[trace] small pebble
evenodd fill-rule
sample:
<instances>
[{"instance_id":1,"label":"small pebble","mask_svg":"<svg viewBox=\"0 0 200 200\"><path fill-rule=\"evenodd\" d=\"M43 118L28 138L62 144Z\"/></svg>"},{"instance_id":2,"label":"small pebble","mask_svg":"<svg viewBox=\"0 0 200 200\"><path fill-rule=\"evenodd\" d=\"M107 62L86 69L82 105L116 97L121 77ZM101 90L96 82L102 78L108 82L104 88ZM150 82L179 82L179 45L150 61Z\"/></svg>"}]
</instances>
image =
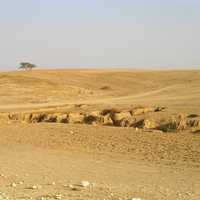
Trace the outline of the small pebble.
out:
<instances>
[{"instance_id":1,"label":"small pebble","mask_svg":"<svg viewBox=\"0 0 200 200\"><path fill-rule=\"evenodd\" d=\"M140 198L132 198L129 200L143 200Z\"/></svg>"},{"instance_id":2,"label":"small pebble","mask_svg":"<svg viewBox=\"0 0 200 200\"><path fill-rule=\"evenodd\" d=\"M91 184L87 181L81 181L81 182L80 186L85 187L91 186L89 185Z\"/></svg>"},{"instance_id":3,"label":"small pebble","mask_svg":"<svg viewBox=\"0 0 200 200\"><path fill-rule=\"evenodd\" d=\"M3 178L7 177L3 174L0 174L0 177L5 177Z\"/></svg>"},{"instance_id":4,"label":"small pebble","mask_svg":"<svg viewBox=\"0 0 200 200\"><path fill-rule=\"evenodd\" d=\"M62 199L62 195L60 194L56 194L55 196L54 194L54 199Z\"/></svg>"},{"instance_id":5,"label":"small pebble","mask_svg":"<svg viewBox=\"0 0 200 200\"><path fill-rule=\"evenodd\" d=\"M28 187L28 189L37 190L35 189L39 189L43 188L39 185L35 185Z\"/></svg>"},{"instance_id":6,"label":"small pebble","mask_svg":"<svg viewBox=\"0 0 200 200\"><path fill-rule=\"evenodd\" d=\"M77 190L77 188L73 185L69 185L68 187L72 190ZM66 188L66 185L65 186Z\"/></svg>"},{"instance_id":7,"label":"small pebble","mask_svg":"<svg viewBox=\"0 0 200 200\"><path fill-rule=\"evenodd\" d=\"M18 185L16 183L12 183L11 186L12 187L16 187Z\"/></svg>"}]
</instances>

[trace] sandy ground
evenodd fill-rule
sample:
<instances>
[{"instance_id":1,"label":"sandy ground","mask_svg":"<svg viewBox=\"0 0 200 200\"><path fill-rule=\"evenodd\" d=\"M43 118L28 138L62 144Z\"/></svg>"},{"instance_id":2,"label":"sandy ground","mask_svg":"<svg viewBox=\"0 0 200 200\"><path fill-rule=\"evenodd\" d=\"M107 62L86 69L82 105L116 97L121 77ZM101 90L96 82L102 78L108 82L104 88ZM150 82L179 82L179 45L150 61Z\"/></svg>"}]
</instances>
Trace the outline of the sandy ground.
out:
<instances>
[{"instance_id":1,"label":"sandy ground","mask_svg":"<svg viewBox=\"0 0 200 200\"><path fill-rule=\"evenodd\" d=\"M36 124L14 123L1 123L0 128L0 199L94 199L129 200L138 198L144 200L200 200L200 134L188 132L170 133L149 132L144 130L138 131L132 128L98 126L75 124L66 124L44 123ZM109 106L120 108L139 105L146 105L167 106L164 116L173 113L200 114L200 104L199 100L200 94L200 71L107 71L53 70L51 71L13 72L0 74L0 113L4 112L44 110L94 110ZM80 187L81 180L90 182L89 187ZM78 106L80 103L83 107Z\"/></svg>"}]
</instances>

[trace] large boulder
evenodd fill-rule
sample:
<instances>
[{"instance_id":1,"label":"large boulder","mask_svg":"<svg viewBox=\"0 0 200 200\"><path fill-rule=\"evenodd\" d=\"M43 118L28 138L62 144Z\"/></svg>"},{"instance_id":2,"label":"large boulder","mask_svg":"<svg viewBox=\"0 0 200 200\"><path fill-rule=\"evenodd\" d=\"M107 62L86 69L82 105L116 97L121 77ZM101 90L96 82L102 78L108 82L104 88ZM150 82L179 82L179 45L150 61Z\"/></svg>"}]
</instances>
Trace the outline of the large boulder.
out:
<instances>
[{"instance_id":1,"label":"large boulder","mask_svg":"<svg viewBox=\"0 0 200 200\"><path fill-rule=\"evenodd\" d=\"M43 120L47 118L47 114L43 113L33 113L31 117L31 118L30 122L33 123L39 123L45 121Z\"/></svg>"},{"instance_id":2,"label":"large boulder","mask_svg":"<svg viewBox=\"0 0 200 200\"><path fill-rule=\"evenodd\" d=\"M89 124L101 124L102 122L102 117L99 111L94 111L88 114L85 114L84 119L84 123Z\"/></svg>"},{"instance_id":3,"label":"large boulder","mask_svg":"<svg viewBox=\"0 0 200 200\"><path fill-rule=\"evenodd\" d=\"M101 117L101 123L102 125L111 126L113 125L113 121L110 115L111 114L108 114Z\"/></svg>"},{"instance_id":4,"label":"large boulder","mask_svg":"<svg viewBox=\"0 0 200 200\"><path fill-rule=\"evenodd\" d=\"M69 121L69 119L68 114L57 114L57 122L60 123L68 123Z\"/></svg>"},{"instance_id":5,"label":"large boulder","mask_svg":"<svg viewBox=\"0 0 200 200\"><path fill-rule=\"evenodd\" d=\"M81 113L69 113L68 118L68 122L71 123L83 123L84 121L84 115Z\"/></svg>"},{"instance_id":6,"label":"large boulder","mask_svg":"<svg viewBox=\"0 0 200 200\"><path fill-rule=\"evenodd\" d=\"M12 121L19 121L23 119L23 118L20 114L16 113L10 113L8 116L9 120Z\"/></svg>"},{"instance_id":7,"label":"large boulder","mask_svg":"<svg viewBox=\"0 0 200 200\"><path fill-rule=\"evenodd\" d=\"M132 127L136 120L135 118L131 117L125 117L123 118L119 121L117 121L117 125L121 127Z\"/></svg>"},{"instance_id":8,"label":"large boulder","mask_svg":"<svg viewBox=\"0 0 200 200\"><path fill-rule=\"evenodd\" d=\"M27 123L31 123L32 114L30 113L25 113L23 116L23 122Z\"/></svg>"},{"instance_id":9,"label":"large boulder","mask_svg":"<svg viewBox=\"0 0 200 200\"><path fill-rule=\"evenodd\" d=\"M57 122L57 114L46 114L45 119L44 117L43 122L47 122L52 123L53 122Z\"/></svg>"},{"instance_id":10,"label":"large boulder","mask_svg":"<svg viewBox=\"0 0 200 200\"><path fill-rule=\"evenodd\" d=\"M129 118L129 121L132 117L130 113L131 112L126 111L128 112L113 113L111 113L111 118L113 122L114 125L116 126L120 126L121 122L126 119L128 120Z\"/></svg>"},{"instance_id":11,"label":"large boulder","mask_svg":"<svg viewBox=\"0 0 200 200\"><path fill-rule=\"evenodd\" d=\"M151 130L152 129L156 130L159 129L159 122L154 119L139 119L135 120L135 121L132 126L136 128L147 129Z\"/></svg>"},{"instance_id":12,"label":"large boulder","mask_svg":"<svg viewBox=\"0 0 200 200\"><path fill-rule=\"evenodd\" d=\"M162 120L159 125L159 129L165 132L176 131L180 131L185 130L189 128L187 121L187 119L183 116L185 115L173 115L175 116L171 116L170 118L166 120Z\"/></svg>"},{"instance_id":13,"label":"large boulder","mask_svg":"<svg viewBox=\"0 0 200 200\"><path fill-rule=\"evenodd\" d=\"M158 124L155 120L151 119L146 119L142 122L144 123L143 126L144 129L157 129L159 125Z\"/></svg>"}]
</instances>

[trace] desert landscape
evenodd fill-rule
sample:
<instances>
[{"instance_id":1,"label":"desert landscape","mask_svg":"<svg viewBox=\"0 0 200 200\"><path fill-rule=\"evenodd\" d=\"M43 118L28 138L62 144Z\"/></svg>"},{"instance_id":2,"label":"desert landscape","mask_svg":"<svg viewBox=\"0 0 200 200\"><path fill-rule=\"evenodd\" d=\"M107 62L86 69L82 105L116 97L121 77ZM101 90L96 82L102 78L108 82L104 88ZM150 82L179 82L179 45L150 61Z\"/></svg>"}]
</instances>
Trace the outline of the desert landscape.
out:
<instances>
[{"instance_id":1,"label":"desert landscape","mask_svg":"<svg viewBox=\"0 0 200 200\"><path fill-rule=\"evenodd\" d=\"M57 69L55 70L44 70L0 72L0 200L13 199L22 199L51 200L55 199L78 200L86 199L91 200L200 200L200 70L133 70L128 69L108 70L77 69L71 70Z\"/></svg>"}]
</instances>

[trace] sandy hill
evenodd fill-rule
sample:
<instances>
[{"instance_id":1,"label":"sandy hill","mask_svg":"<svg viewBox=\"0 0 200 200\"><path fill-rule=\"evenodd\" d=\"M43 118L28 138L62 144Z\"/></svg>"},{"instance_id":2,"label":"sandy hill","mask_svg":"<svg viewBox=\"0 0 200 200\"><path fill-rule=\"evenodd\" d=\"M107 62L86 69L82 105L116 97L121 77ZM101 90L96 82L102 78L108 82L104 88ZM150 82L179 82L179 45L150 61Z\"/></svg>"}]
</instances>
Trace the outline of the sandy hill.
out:
<instances>
[{"instance_id":1,"label":"sandy hill","mask_svg":"<svg viewBox=\"0 0 200 200\"><path fill-rule=\"evenodd\" d=\"M69 103L86 103L93 104L97 103L116 104L136 104L138 105L147 104L171 105L184 110L187 105L187 109L199 108L200 75L200 71L154 71L120 70L116 71L108 70L36 70L38 71L26 72L18 72L0 73L0 108L13 107L19 108L27 105L28 107L47 106L53 105L57 106Z\"/></svg>"}]
</instances>

